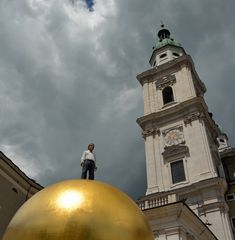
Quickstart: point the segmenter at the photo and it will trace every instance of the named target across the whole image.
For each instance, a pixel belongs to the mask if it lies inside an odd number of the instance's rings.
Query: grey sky
[[[93,13],[88,10],[84,1],[60,0],[1,0],[0,5],[0,135],[0,149],[24,171],[43,185],[70,178],[79,178],[81,171],[79,164],[80,157],[88,142],[95,142],[98,161],[97,179],[113,184],[135,198],[145,193],[146,179],[145,167],[144,144],[140,130],[135,121],[143,112],[142,89],[134,76],[150,67],[148,63],[152,47],[157,37],[156,33],[162,20],[171,32],[173,37],[182,44],[186,51],[192,56],[199,75],[207,87],[206,99],[210,110],[214,113],[214,118],[228,134],[231,144],[235,145],[235,127],[234,94],[235,80],[234,76],[235,54],[234,42],[235,36],[234,18],[235,2],[230,0],[225,3],[219,0],[208,1],[178,0],[174,1],[164,0],[159,1],[127,0],[96,0]]]

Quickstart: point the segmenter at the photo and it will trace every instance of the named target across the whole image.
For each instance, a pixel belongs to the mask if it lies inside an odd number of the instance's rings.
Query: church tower
[[[224,195],[227,190],[227,186],[221,161],[218,150],[218,143],[217,139],[220,132],[218,126],[213,119],[204,100],[204,95],[206,88],[196,72],[192,58],[185,51],[179,43],[170,37],[170,31],[165,29],[163,24],[161,29],[158,33],[159,40],[153,48],[153,52],[150,61],[151,68],[138,75],[137,78],[143,88],[144,102],[144,115],[136,120],[141,128],[145,143],[147,178],[147,187],[146,196],[141,199],[140,204],[142,209],[146,209],[154,207],[158,207],[178,201],[184,201],[215,235],[219,239],[233,239],[230,221],[228,215],[228,206],[225,200]]]

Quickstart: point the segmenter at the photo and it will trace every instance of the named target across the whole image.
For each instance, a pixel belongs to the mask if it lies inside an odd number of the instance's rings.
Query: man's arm
[[[95,172],[97,170],[96,159],[96,155],[97,154],[93,153],[95,166]]]
[[[81,167],[83,165],[84,161],[86,158],[86,151],[84,151],[81,158]]]

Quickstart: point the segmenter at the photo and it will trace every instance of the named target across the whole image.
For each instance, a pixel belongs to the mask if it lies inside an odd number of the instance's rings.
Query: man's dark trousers
[[[93,160],[85,159],[87,160],[84,160],[82,167],[82,173],[81,177],[82,179],[86,179],[87,177],[87,173],[89,170],[89,178],[90,180],[94,180],[94,176],[95,164]]]

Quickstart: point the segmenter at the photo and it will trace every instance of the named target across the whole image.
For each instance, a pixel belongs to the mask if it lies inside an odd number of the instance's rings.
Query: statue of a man
[[[89,178],[90,180],[94,180],[94,172],[96,169],[96,158],[95,154],[93,150],[94,150],[94,144],[92,143],[91,142],[88,146],[88,150],[85,150],[82,155],[81,159],[82,173],[81,177],[82,179],[86,179],[87,177],[87,172],[89,172]]]

